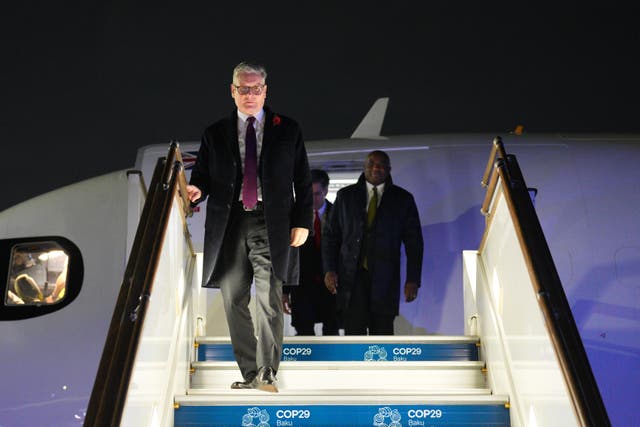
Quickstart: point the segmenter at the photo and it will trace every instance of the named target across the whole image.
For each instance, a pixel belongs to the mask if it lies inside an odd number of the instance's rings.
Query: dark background
[[[377,97],[391,97],[382,134],[485,131],[505,132],[522,123],[527,131],[640,132],[640,58],[640,7],[611,1],[590,5],[578,1],[549,6],[539,3],[511,5],[472,1],[393,1],[383,7],[371,2],[219,2],[114,0],[109,2],[23,1],[1,5],[0,41],[2,45],[0,135],[4,160],[0,168],[1,210],[39,194],[82,179],[134,166],[137,149],[143,145],[198,140],[202,128],[234,108],[228,91],[233,67],[243,59],[257,59],[267,66],[269,91],[267,103],[274,109],[299,120],[307,140],[348,137]]]

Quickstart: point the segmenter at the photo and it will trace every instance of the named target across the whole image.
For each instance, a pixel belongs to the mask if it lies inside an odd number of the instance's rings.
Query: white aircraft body
[[[134,168],[141,174],[118,171],[64,187],[17,205],[0,213],[0,260],[5,276],[0,326],[0,375],[3,385],[0,407],[0,427],[83,426],[102,354],[113,350],[104,346],[145,199],[143,188],[151,181],[157,159],[167,155],[167,144],[141,147]],[[640,385],[640,187],[640,135],[598,134],[501,134],[506,150],[516,156],[533,195],[535,208],[612,425],[640,425],[634,394]],[[425,245],[422,284],[416,302],[402,304],[394,327],[397,336],[474,334],[477,327],[468,316],[463,283],[463,251],[479,249],[487,221],[480,212],[486,190],[480,185],[495,133],[405,135],[382,137],[380,132],[387,99],[378,100],[350,139],[306,141],[310,167],[326,169],[331,177],[330,200],[339,188],[354,182],[361,173],[366,153],[378,148],[390,154],[393,181],[414,195],[420,215]],[[217,290],[198,289],[190,297],[196,301],[187,315],[196,335],[224,336],[227,330]],[[46,303],[19,304],[9,298],[20,297],[13,286],[20,281],[13,270],[17,255],[39,253],[45,256],[24,261],[33,270],[48,262],[43,274],[48,284],[40,296],[51,300]],[[202,252],[205,208],[201,208],[186,220],[195,253]],[[163,270],[157,272],[178,295],[186,294],[185,289],[198,288],[198,263],[189,284]],[[523,337],[530,325],[529,311],[509,298],[506,289],[496,301],[509,305],[499,310],[521,310],[520,326]],[[179,144],[187,175],[199,145],[198,141]],[[156,340],[154,350],[162,354],[181,344],[170,337]],[[544,425],[523,411],[511,417],[513,425]],[[176,297],[175,308],[150,329],[172,328],[162,322],[180,312],[181,297]],[[147,425],[163,425],[163,408],[156,410]],[[66,294],[57,296],[56,279],[67,276]],[[55,264],[54,259],[59,250],[67,254],[66,261]],[[175,388],[186,381],[183,375],[174,381]],[[182,244],[176,244],[173,252],[187,251]],[[188,362],[180,359],[174,363],[183,369]],[[293,327],[286,325],[286,335],[294,335]],[[186,264],[186,256],[174,262]],[[522,347],[535,352],[535,346]]]

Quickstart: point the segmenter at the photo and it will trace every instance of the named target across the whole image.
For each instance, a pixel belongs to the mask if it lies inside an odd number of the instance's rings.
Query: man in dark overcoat
[[[314,220],[313,235],[309,237],[300,249],[300,284],[296,286],[285,286],[283,296],[284,312],[292,315],[291,322],[296,330],[296,335],[315,335],[315,323],[322,323],[322,335],[338,335],[338,327],[336,307],[336,296],[328,291],[324,283],[324,276],[322,268],[321,245],[322,230],[326,225],[332,209],[332,203],[326,199],[329,187],[329,175],[323,170],[311,169],[313,196]]]
[[[203,271],[202,286],[220,288],[234,353],[243,378],[230,386],[234,389],[256,388],[277,393],[276,376],[281,357],[283,334],[282,286],[298,284],[298,247],[304,243],[312,225],[312,196],[309,166],[300,127],[294,120],[273,112],[264,105],[267,91],[266,72],[262,65],[241,62],[234,70],[230,90],[237,109],[205,130],[187,190],[190,200],[196,202],[209,197],[206,210]],[[256,315],[255,330],[249,308],[251,285],[255,278]]]
[[[393,183],[390,173],[391,167],[389,156],[384,151],[374,151],[368,154],[364,164],[364,171],[357,182],[338,191],[332,213],[323,234],[322,249],[326,288],[337,295],[338,309],[342,316],[346,335],[393,335],[393,321],[399,312],[400,290],[400,271],[401,245],[404,245],[406,256],[406,277],[403,296],[408,303],[415,300],[420,286],[423,254],[423,237],[417,208],[413,196],[407,191]]]

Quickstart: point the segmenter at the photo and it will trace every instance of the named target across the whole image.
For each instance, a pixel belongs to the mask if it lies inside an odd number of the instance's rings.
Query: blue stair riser
[[[418,426],[493,426],[510,427],[509,410],[503,405],[307,405],[286,405],[280,406],[263,405],[259,406],[182,406],[175,410],[174,427],[253,426],[257,427],[300,426],[348,426],[353,427],[364,426],[395,427]]]
[[[282,354],[282,361],[478,361],[478,349],[474,343],[429,344],[391,344],[383,343],[377,344],[333,343],[311,344],[292,344],[284,343]],[[198,361],[235,361],[231,344],[205,344],[198,345]]]

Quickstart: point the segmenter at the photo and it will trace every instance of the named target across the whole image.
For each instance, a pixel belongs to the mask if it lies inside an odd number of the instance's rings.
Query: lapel
[[[325,210],[321,218],[321,230],[324,230],[325,225],[329,217],[333,204],[329,201],[325,199],[325,201],[326,205]]]
[[[385,206],[390,203],[394,203],[392,202],[386,202],[384,201],[393,197],[389,195],[391,195],[393,191],[393,181],[390,174],[385,182],[385,184],[384,191],[380,197],[381,197],[380,201],[378,205],[378,212]],[[390,208],[393,209],[393,207]]]
[[[234,110],[229,118],[226,123],[225,128],[225,142],[235,162],[236,166],[240,165],[241,160],[240,156],[238,138],[238,121],[237,110]]]
[[[258,167],[258,172],[259,176],[262,176],[263,170],[262,166],[264,163],[263,161],[269,153],[273,146],[276,137],[275,132],[273,125],[273,118],[274,114],[272,112],[268,107],[264,106],[263,108],[265,113],[264,131],[263,136],[259,162]]]
[[[388,181],[385,185],[384,191],[380,196],[380,200],[377,207],[377,210],[376,217],[387,204],[385,201],[390,197],[386,197],[391,188],[391,186],[389,182]]]
[[[367,206],[367,187],[365,178],[363,173],[360,177],[358,181],[359,191],[356,192],[356,206],[358,210],[363,213],[363,218],[366,224]]]

